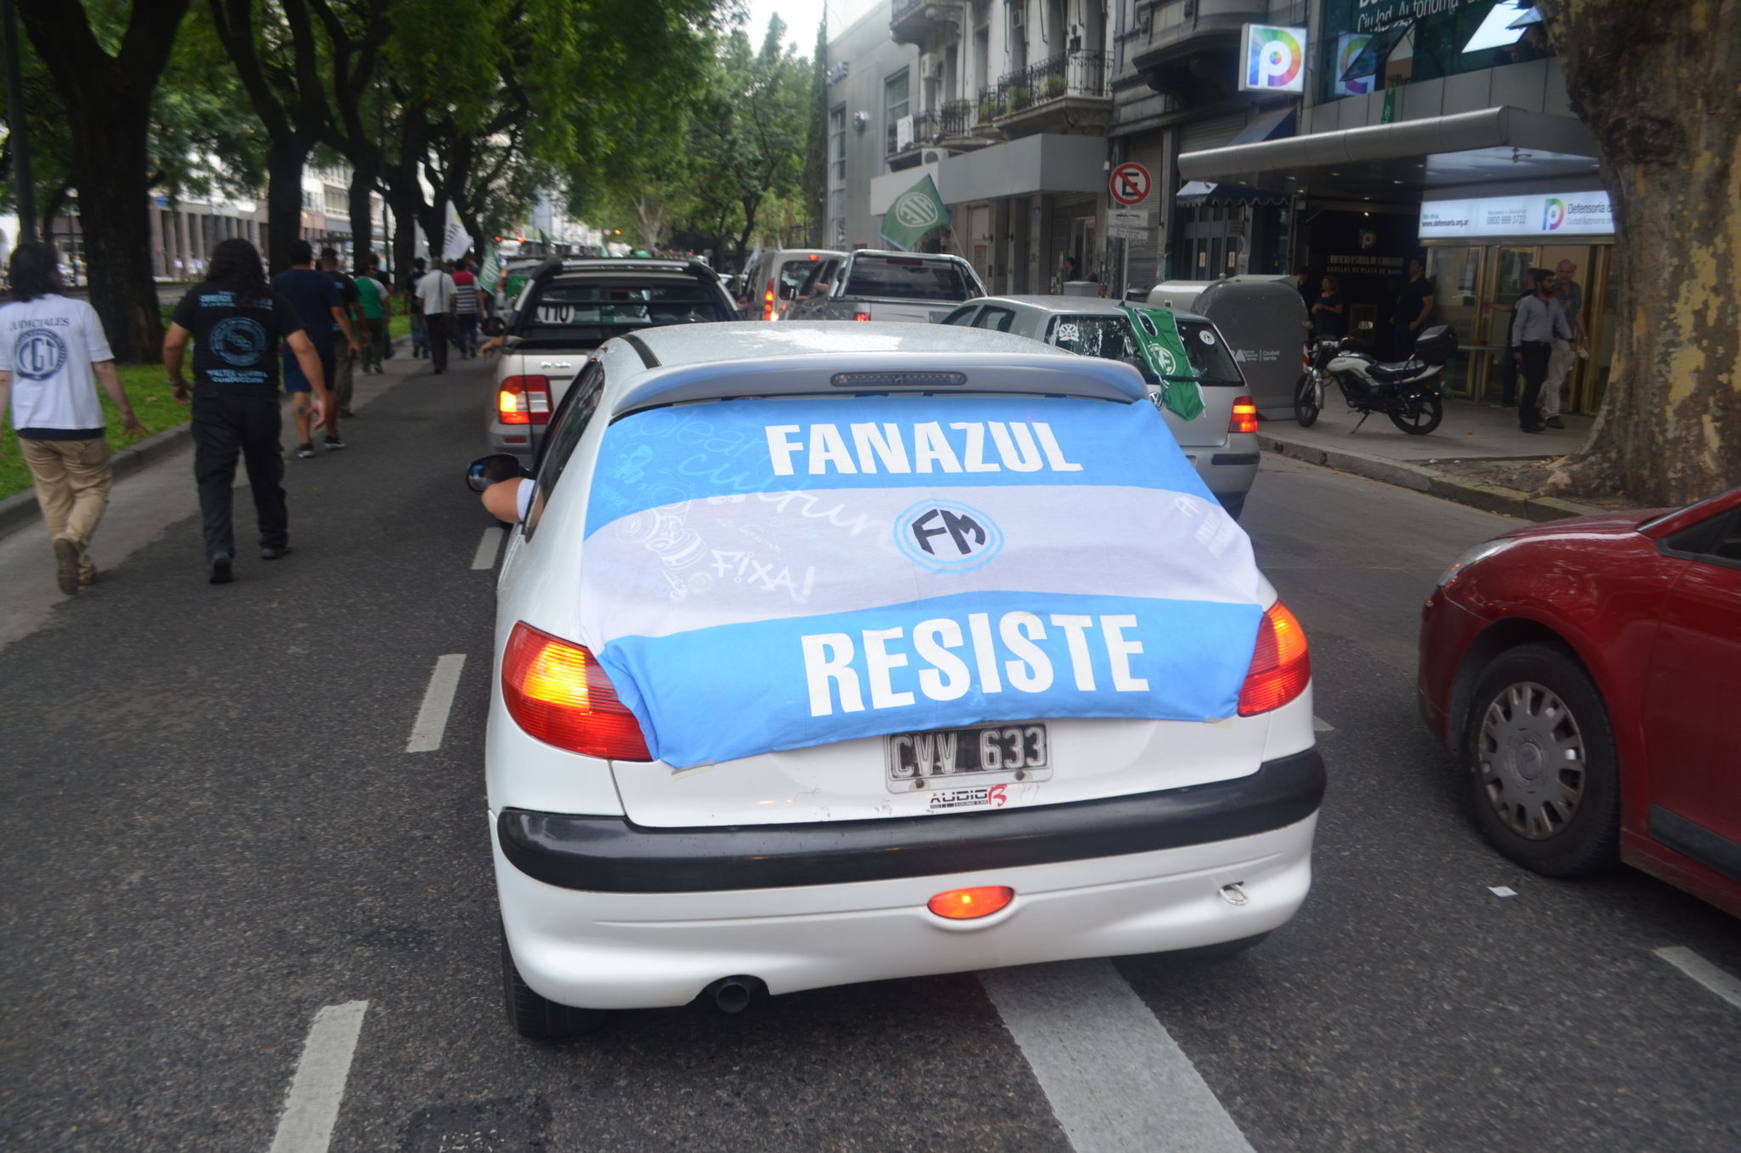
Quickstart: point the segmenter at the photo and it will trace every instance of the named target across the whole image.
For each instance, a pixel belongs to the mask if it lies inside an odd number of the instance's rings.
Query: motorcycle
[[[1383,412],[1397,428],[1410,435],[1425,435],[1437,429],[1443,415],[1441,388],[1444,366],[1457,346],[1456,336],[1449,326],[1439,325],[1421,331],[1412,355],[1403,362],[1382,362],[1363,348],[1357,338],[1321,339],[1312,345],[1307,370],[1295,388],[1296,418],[1301,427],[1311,427],[1321,414],[1330,381],[1336,382],[1349,408],[1362,414],[1355,432],[1373,412]]]

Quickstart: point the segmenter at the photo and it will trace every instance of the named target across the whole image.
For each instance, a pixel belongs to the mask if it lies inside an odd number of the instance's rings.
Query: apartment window
[[[829,114],[829,142],[830,184],[843,185],[846,179],[846,107],[843,103],[832,109]]]
[[[886,151],[892,153],[896,146],[897,123],[903,118],[909,115],[910,107],[909,78],[908,70],[904,69],[885,79],[884,87],[886,139]]]

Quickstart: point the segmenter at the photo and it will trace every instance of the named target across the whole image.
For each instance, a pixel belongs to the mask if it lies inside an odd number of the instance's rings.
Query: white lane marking
[[[1313,720],[1314,731],[1320,733],[1327,733],[1336,731],[1334,727],[1320,717],[1314,715]]]
[[[498,526],[492,526],[485,529],[471,564],[472,570],[486,570],[494,567],[505,531]]]
[[[406,747],[408,753],[435,751],[440,748],[460,675],[466,659],[465,654],[447,654],[439,657],[433,670]]]
[[[324,1153],[328,1149],[367,1008],[368,1001],[355,1001],[321,1008],[315,1016],[303,1048],[269,1153]]]
[[[1690,949],[1683,947],[1667,947],[1654,950],[1655,955],[1677,968],[1689,977],[1737,1008],[1741,1010],[1741,980],[1712,964]]]
[[[1172,1153],[1252,1153],[1250,1144],[1174,1040],[1108,960],[1093,960],[981,972],[980,979],[1004,1023],[1031,1066],[1075,1153]]]

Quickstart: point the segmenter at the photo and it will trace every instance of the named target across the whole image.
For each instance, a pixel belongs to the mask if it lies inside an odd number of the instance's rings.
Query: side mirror
[[[466,482],[471,491],[481,493],[495,483],[505,480],[523,478],[531,475],[515,457],[509,454],[492,454],[475,460],[467,467]]]
[[[482,331],[485,336],[493,337],[502,335],[505,330],[505,325],[501,317],[489,317],[482,323]]]

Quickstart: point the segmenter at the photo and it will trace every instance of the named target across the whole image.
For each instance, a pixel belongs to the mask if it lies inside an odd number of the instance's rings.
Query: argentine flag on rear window
[[[1246,536],[1204,487],[1152,404],[1035,396],[864,396],[748,399],[650,409],[615,421],[604,434],[587,508],[581,600],[585,636],[660,761],[684,767],[864,737],[994,721],[1090,716],[1204,721],[1234,715],[1263,609],[1261,584]]]

